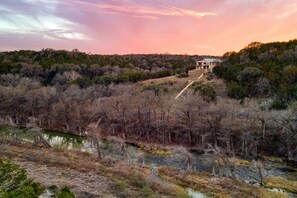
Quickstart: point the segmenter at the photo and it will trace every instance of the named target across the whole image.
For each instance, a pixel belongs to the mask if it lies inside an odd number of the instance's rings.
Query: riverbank
[[[285,194],[274,192],[259,188],[239,181],[226,178],[214,178],[208,174],[181,171],[176,169],[171,169],[162,167],[158,169],[157,173],[153,173],[150,167],[142,164],[132,163],[128,163],[107,158],[99,162],[96,157],[90,154],[76,150],[68,150],[52,148],[35,147],[31,144],[26,144],[14,143],[7,141],[0,141],[0,160],[9,160],[19,165],[28,172],[28,177],[40,182],[44,186],[51,184],[57,185],[58,187],[69,186],[78,197],[189,197],[184,189],[191,188],[212,197],[235,197],[239,195],[246,197],[260,197],[264,194],[270,197],[287,197]],[[166,183],[161,182],[156,179],[154,174],[158,174]],[[204,181],[204,186],[198,183]]]
[[[80,151],[49,148],[36,147],[30,144],[25,144],[13,143],[6,141],[0,141],[0,160],[8,160],[20,166],[28,172],[28,177],[40,182],[44,186],[51,184],[57,185],[58,187],[65,186],[69,186],[73,191],[77,197],[163,197],[187,196],[185,191],[182,188],[174,189],[170,186],[163,185],[151,180],[151,172],[149,167],[133,164],[129,164],[122,161],[115,161],[111,159],[107,159],[99,162],[95,156]]]

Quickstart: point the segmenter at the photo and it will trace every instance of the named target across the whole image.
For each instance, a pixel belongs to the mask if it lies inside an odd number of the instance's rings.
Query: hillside
[[[116,56],[89,55],[75,51],[70,52],[49,50],[38,52],[26,51],[2,52],[2,64],[7,66],[8,70],[0,76],[0,96],[2,100],[0,111],[0,122],[4,125],[27,127],[33,124],[42,129],[48,129],[72,134],[96,136],[98,129],[94,129],[94,123],[100,120],[100,137],[107,137],[115,136],[128,141],[153,143],[165,145],[183,145],[201,150],[206,149],[209,144],[221,147],[229,153],[234,152],[248,156],[256,156],[260,153],[264,153],[281,156],[285,156],[289,159],[294,158],[297,154],[294,146],[296,138],[294,134],[295,126],[295,116],[294,107],[282,113],[274,111],[262,111],[267,102],[262,103],[255,100],[246,101],[232,100],[226,96],[224,83],[217,79],[211,74],[205,75],[199,82],[195,82],[178,100],[173,98],[192,80],[197,79],[203,71],[191,70],[182,78],[171,76],[131,83],[119,83],[119,77],[134,82],[143,79],[137,74],[144,71],[141,64],[130,69],[120,63],[127,59],[131,61],[140,60],[160,65],[172,62],[181,61],[179,68],[188,68],[186,61],[190,64],[194,57],[188,56],[162,55],[138,55]],[[233,89],[230,85],[234,84],[243,89],[253,82],[260,79],[261,71],[254,77],[248,76],[261,68],[260,62],[249,74],[249,63],[238,63],[231,64],[232,58],[241,56],[233,52],[221,66],[215,68],[215,73],[227,81],[228,92],[232,97]],[[109,69],[100,74],[105,66],[91,69],[93,65],[86,65],[94,60],[99,61],[108,60],[105,64],[114,64],[108,68],[119,73],[112,73]],[[234,67],[246,80],[239,84],[237,78],[232,81],[232,75],[227,75]],[[58,61],[62,53],[66,57],[58,64],[53,64],[48,70],[45,61]],[[238,53],[247,53],[259,48],[252,45]],[[269,148],[271,143],[277,145],[276,149]],[[71,61],[77,65],[68,65]],[[288,130],[285,134],[279,131]],[[239,71],[241,67],[248,68]],[[246,135],[247,130],[251,135]],[[71,60],[71,56],[77,57]],[[173,68],[173,62],[169,68]],[[164,71],[172,71],[164,68]],[[270,97],[263,94],[262,97]],[[289,85],[294,87],[295,83]]]
[[[2,68],[0,78],[0,137],[1,145],[0,160],[5,161],[9,160],[25,169],[30,178],[40,182],[42,187],[48,188],[52,183],[60,188],[67,185],[79,197],[86,195],[93,197],[191,197],[208,195],[214,197],[288,197],[287,194],[296,193],[295,189],[289,186],[296,185],[296,168],[291,166],[297,163],[296,106],[292,105],[286,109],[277,110],[267,108],[266,100],[274,97],[273,86],[266,92],[231,98],[233,89],[230,85],[237,83],[237,87],[244,89],[265,75],[261,70],[261,63],[255,63],[255,67],[251,68],[250,63],[240,63],[232,62],[232,56],[238,57],[237,53],[227,54],[223,65],[215,68],[215,73],[226,81],[218,78],[212,73],[200,70],[191,70],[195,56],[156,55],[135,55],[117,56],[89,55],[75,51],[71,52],[46,50],[39,52],[22,51],[1,53]],[[253,183],[270,188],[284,189],[284,193],[277,193],[246,183]],[[196,81],[178,98],[175,96],[192,81]],[[233,78],[229,72],[234,68],[240,77]],[[150,62],[147,69],[143,67],[143,62]],[[129,64],[137,60],[142,60],[140,64]],[[63,53],[67,54],[63,60],[58,58]],[[294,99],[288,98],[287,104],[293,103]],[[295,81],[287,86],[295,85]],[[275,94],[279,94],[277,86]],[[250,46],[247,51],[255,48]],[[198,79],[204,72],[204,77]],[[103,64],[98,63],[107,59]],[[163,75],[153,76],[157,73]],[[127,67],[125,60],[129,62]]]
[[[268,98],[272,99],[268,108],[284,109],[297,100],[297,40],[293,40],[288,42],[277,42],[264,44],[256,42],[250,44],[246,47],[238,52],[232,52],[226,53],[223,58],[226,59],[221,66],[214,69],[214,72],[217,76],[221,77],[226,81],[228,89],[228,95],[233,98],[240,99],[247,97]]]
[[[39,80],[43,85],[52,85],[56,84],[63,85],[67,83],[73,83],[85,87],[95,84],[102,84],[106,85],[114,83],[136,82],[142,80],[167,76],[183,73],[187,73],[188,70],[194,67],[195,61],[200,56],[174,55],[159,54],[137,55],[95,55],[83,53],[76,50],[70,51],[47,49],[40,51],[31,51],[27,50],[7,52],[0,52],[0,74],[16,74],[22,77],[26,77]]]

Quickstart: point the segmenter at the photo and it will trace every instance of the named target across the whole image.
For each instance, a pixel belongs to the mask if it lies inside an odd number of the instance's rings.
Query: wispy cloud
[[[57,39],[69,39],[82,40],[87,39],[87,36],[75,30],[80,26],[80,25],[61,17],[55,15],[55,10],[58,4],[58,2],[54,0],[53,1],[43,0],[23,0],[19,3],[18,7],[4,0],[4,3],[0,7],[1,12],[0,15],[0,33],[3,34],[15,33],[20,34],[37,34],[42,35],[44,39],[56,40]],[[30,8],[35,10],[35,12],[31,12]]]
[[[295,14],[297,13],[297,3],[295,2],[291,4],[286,6],[285,7],[284,11],[281,11],[279,15],[276,16],[277,19],[284,19],[288,17],[290,17]]]
[[[90,51],[100,53],[155,53],[167,51],[181,53],[222,54],[226,51],[237,50],[254,40],[264,42],[279,40],[288,40],[296,37],[297,28],[296,11],[297,3],[293,0],[0,0],[0,50],[29,48],[38,49],[50,47],[60,49],[71,49],[78,48],[83,51]]]
[[[87,1],[77,0],[71,0],[72,4],[81,6],[85,6],[89,9],[91,9],[104,13],[124,15],[134,17],[142,17],[154,19],[158,18],[162,16],[166,16],[189,17],[200,18],[202,17],[216,15],[215,13],[211,12],[202,12],[171,6],[164,5],[160,6],[137,3],[129,3],[121,4],[115,1],[107,3],[99,3]]]

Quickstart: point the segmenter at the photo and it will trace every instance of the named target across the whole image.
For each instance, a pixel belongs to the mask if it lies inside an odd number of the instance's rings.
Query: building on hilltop
[[[214,67],[218,66],[222,61],[221,59],[217,58],[204,58],[204,59],[200,61],[196,61],[196,69],[199,70],[203,70],[212,71]]]

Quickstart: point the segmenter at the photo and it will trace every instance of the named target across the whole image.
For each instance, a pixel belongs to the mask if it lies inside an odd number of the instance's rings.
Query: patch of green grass
[[[131,184],[136,187],[139,188],[143,188],[146,184],[146,182],[141,178],[137,176],[134,176],[131,181]]]
[[[73,192],[72,193],[69,187],[65,187],[61,189],[57,194],[57,198],[75,198],[75,196]]]
[[[181,74],[177,74],[176,77],[179,78],[185,78],[189,77],[189,74],[185,73],[179,73]]]
[[[115,181],[115,185],[117,189],[117,190],[122,191],[126,188],[127,184],[126,181],[122,180],[117,180]]]
[[[141,191],[141,195],[145,197],[149,197],[152,193],[151,187],[146,183],[142,188]]]
[[[131,181],[131,184],[137,188],[141,189],[140,190],[141,197],[150,197],[152,193],[152,190],[149,184],[143,179],[139,177],[135,176],[134,176]]]

